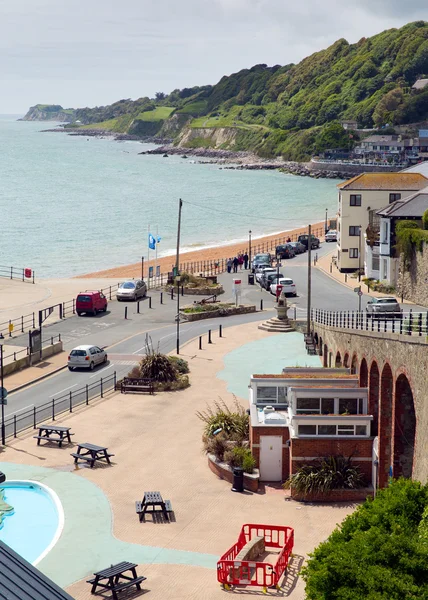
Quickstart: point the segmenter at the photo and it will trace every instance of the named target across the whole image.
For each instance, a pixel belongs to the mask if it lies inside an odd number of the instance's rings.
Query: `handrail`
[[[32,269],[26,268],[16,268],[18,267],[0,265],[0,277],[12,279],[18,279],[22,281],[26,281],[30,282],[34,284],[35,282],[35,273]]]

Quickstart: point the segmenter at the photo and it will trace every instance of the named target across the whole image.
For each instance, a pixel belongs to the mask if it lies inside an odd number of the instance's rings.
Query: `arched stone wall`
[[[371,428],[371,436],[378,436],[379,401],[380,387],[380,378],[379,369],[376,361],[373,361],[370,367],[368,385],[369,385],[368,404],[368,408],[369,412],[373,417]]]
[[[335,367],[337,368],[341,368],[342,366],[342,362],[341,355],[339,351],[337,351],[335,361]]]
[[[393,374],[390,366],[387,362],[382,369],[380,383],[379,421],[379,486],[384,487],[387,485],[389,476],[392,475],[392,424],[393,402]]]
[[[346,352],[345,354],[343,363],[344,367],[349,368],[350,364],[349,366],[349,353]]]
[[[409,382],[405,374],[401,373],[397,378],[395,384],[395,402],[394,425],[394,435],[393,444],[394,452],[393,477],[411,477],[413,470],[414,453],[416,430],[416,418],[412,390]]]
[[[364,387],[364,388],[368,387],[368,371],[367,362],[365,358],[363,358],[360,364],[359,371],[359,381],[360,387]]]
[[[356,354],[354,353],[352,357],[351,367],[351,373],[353,374],[357,374],[358,368],[358,359]]]

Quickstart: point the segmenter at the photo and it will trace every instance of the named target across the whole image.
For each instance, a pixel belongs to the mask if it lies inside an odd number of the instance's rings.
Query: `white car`
[[[335,230],[329,230],[325,235],[325,242],[333,242],[337,241],[337,231]]]
[[[70,371],[74,370],[76,368],[86,368],[93,370],[96,365],[107,363],[107,353],[101,348],[97,346],[86,345],[82,345],[72,349],[68,357],[68,367]]]
[[[297,296],[297,291],[296,286],[292,279],[288,278],[283,278],[276,282],[272,283],[270,287],[270,291],[275,297],[277,294],[277,287],[278,285],[282,286],[281,291],[288,295]]]
[[[275,273],[277,272],[277,269],[273,267],[269,266],[263,266],[260,270],[256,270],[255,277],[256,281],[260,284],[262,278],[264,274]]]

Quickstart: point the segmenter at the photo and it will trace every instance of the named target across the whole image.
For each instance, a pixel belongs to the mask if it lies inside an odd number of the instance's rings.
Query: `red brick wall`
[[[360,488],[362,489],[350,490],[345,489],[339,490],[334,490],[321,494],[304,496],[291,489],[291,496],[293,500],[311,502],[345,502],[364,501],[369,496],[373,496],[373,488]]]
[[[256,467],[260,469],[260,436],[282,436],[282,442],[283,446],[289,438],[289,431],[288,427],[270,427],[250,427],[250,446],[252,454],[256,461]],[[284,481],[289,477],[290,467],[289,462],[290,458],[289,449],[284,447],[282,449],[282,476]],[[253,444],[258,444],[258,447],[254,447]]]
[[[392,463],[392,415],[393,393],[393,377],[391,369],[389,365],[385,363],[381,376],[380,384],[379,423],[379,487],[385,487],[388,482],[390,467]]]

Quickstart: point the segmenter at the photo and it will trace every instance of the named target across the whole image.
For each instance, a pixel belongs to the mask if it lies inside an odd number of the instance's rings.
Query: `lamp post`
[[[251,247],[251,236],[252,232],[253,231],[249,230],[249,267],[251,271],[252,250]]]
[[[0,386],[1,394],[0,392],[1,414],[1,433],[2,445],[5,446],[5,426],[4,403],[4,379],[3,356],[3,346],[4,345],[0,344]]]
[[[179,275],[174,279],[177,283],[177,323],[176,344],[176,351],[177,355],[179,354],[180,344],[180,313],[179,315],[180,309],[180,284],[181,278]]]
[[[328,229],[328,210],[326,207],[325,212],[326,210],[325,215],[325,234],[327,233]]]
[[[360,224],[359,229],[359,252],[358,257],[359,261],[358,276],[358,280],[360,283],[361,279],[361,238],[362,228]]]

